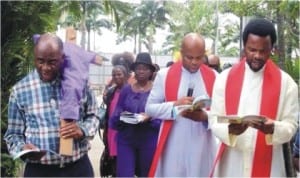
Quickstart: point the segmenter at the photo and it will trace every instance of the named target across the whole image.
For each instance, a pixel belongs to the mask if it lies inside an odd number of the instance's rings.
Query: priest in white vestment
[[[203,60],[205,53],[205,43],[203,38],[199,35],[195,33],[190,33],[185,36],[182,42],[181,51],[182,59],[178,62],[174,63],[171,67],[162,69],[158,72],[146,105],[146,113],[154,118],[159,118],[163,120],[160,131],[160,134],[156,152],[152,164],[149,175],[151,177],[207,177],[212,166],[217,147],[216,139],[212,134],[208,126],[207,118],[210,112],[204,109],[196,112],[181,114],[174,111],[177,106],[191,104],[195,97],[202,96],[211,96],[213,84],[216,74],[213,70],[203,64]],[[188,93],[189,87],[192,92]]]
[[[282,144],[290,141],[297,129],[297,115],[299,110],[298,101],[298,89],[297,85],[290,76],[275,65],[270,58],[271,51],[276,39],[276,32],[273,24],[265,19],[254,19],[248,23],[243,32],[244,54],[244,58],[237,64],[221,73],[216,79],[213,92],[211,111],[212,116],[209,120],[213,134],[219,138],[222,143],[218,151],[216,158],[216,163],[210,174],[214,177],[286,177]],[[239,123],[228,120],[228,123],[218,120],[218,116],[225,116],[228,115],[235,115],[243,118]]]

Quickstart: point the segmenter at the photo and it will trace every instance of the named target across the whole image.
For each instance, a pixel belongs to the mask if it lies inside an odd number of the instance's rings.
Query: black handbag
[[[115,158],[110,157],[109,154],[107,147],[106,146],[101,155],[100,162],[100,176],[103,177],[116,177]]]

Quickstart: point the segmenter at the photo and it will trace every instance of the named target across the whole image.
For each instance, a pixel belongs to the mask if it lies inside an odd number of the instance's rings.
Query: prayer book
[[[126,123],[133,124],[137,124],[141,122],[145,119],[143,115],[141,114],[128,112],[126,111],[122,113],[121,112],[120,119],[120,120]]]
[[[190,105],[182,105],[176,106],[174,107],[174,111],[176,115],[179,113],[180,113],[185,110],[189,110],[192,111],[196,110],[200,110],[204,108],[209,108],[211,104],[211,99],[206,96],[199,96],[194,99],[192,104]]]
[[[39,160],[48,152],[55,154],[57,154],[57,153],[51,150],[41,150],[37,148],[35,149],[26,149],[21,151],[13,157],[14,160],[19,158],[24,159],[26,159],[28,157],[33,157],[37,160]]]
[[[253,115],[249,115],[241,117],[242,116],[234,115],[228,115],[224,116],[217,116],[217,119],[218,123],[230,123],[241,124],[243,119],[248,118],[256,118],[260,119],[263,123],[267,120],[265,116]]]

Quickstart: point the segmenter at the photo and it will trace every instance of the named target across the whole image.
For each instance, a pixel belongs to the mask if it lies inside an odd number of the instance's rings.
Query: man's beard
[[[246,60],[247,63],[249,67],[252,71],[257,72],[263,68],[266,62],[267,61],[262,60],[258,59],[260,60],[251,59],[253,60]],[[255,63],[259,63],[258,64],[254,64],[258,67],[253,67],[254,62]]]

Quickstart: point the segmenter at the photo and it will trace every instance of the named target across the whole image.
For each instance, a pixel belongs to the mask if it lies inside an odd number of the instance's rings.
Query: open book
[[[209,108],[211,104],[211,99],[206,96],[200,96],[196,97],[193,101],[192,105],[181,105],[174,107],[174,108],[176,114],[180,113],[185,110],[189,110],[192,111],[201,109],[205,108]]]
[[[35,149],[28,149],[20,151],[20,152],[13,157],[14,160],[18,158],[25,159],[28,157],[34,157],[35,160],[40,160],[47,152],[51,152],[50,153],[58,155],[59,154],[51,150],[41,150],[37,148]]]
[[[141,114],[133,113],[125,111],[126,112],[122,112],[120,116],[120,120],[126,123],[133,124],[137,124],[143,121],[144,120],[144,116]]]
[[[261,120],[261,122],[265,122],[267,120],[265,116],[253,115],[249,115],[241,117],[242,116],[232,115],[229,115],[225,116],[217,116],[217,119],[218,123],[234,123],[238,124],[242,123],[242,120],[246,118],[257,118]]]

